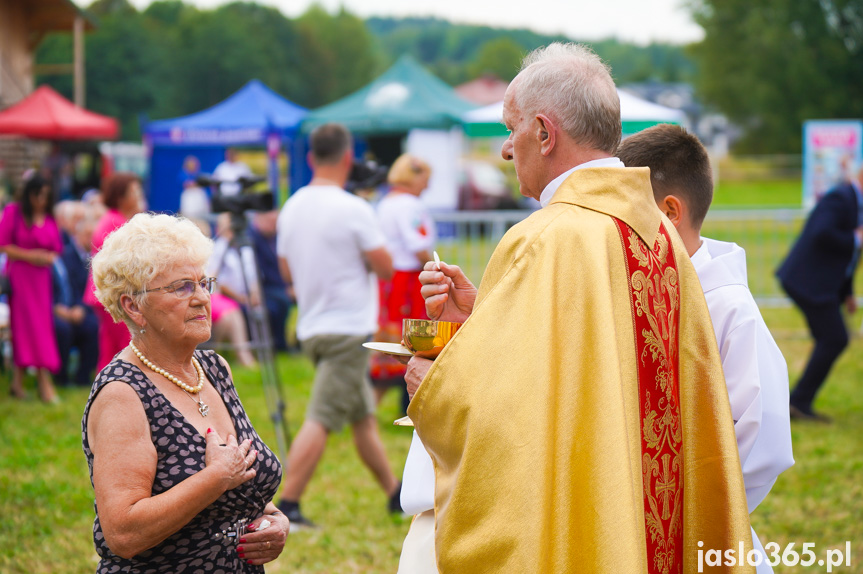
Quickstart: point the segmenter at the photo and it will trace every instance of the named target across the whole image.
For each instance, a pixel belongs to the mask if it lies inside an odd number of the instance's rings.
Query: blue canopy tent
[[[278,196],[278,181],[277,158],[282,146],[292,146],[300,124],[309,111],[280,96],[258,80],[252,80],[224,101],[198,113],[187,116],[150,122],[144,127],[144,138],[151,155],[149,190],[149,207],[155,211],[177,211],[182,187],[180,177],[184,159],[188,156],[194,156],[199,160],[202,172],[209,173],[223,160],[226,147],[243,146],[266,146],[270,160],[269,180],[274,193]],[[292,187],[303,177],[291,161],[290,178]]]

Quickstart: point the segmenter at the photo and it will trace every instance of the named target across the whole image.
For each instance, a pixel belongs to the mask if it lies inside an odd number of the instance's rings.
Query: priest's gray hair
[[[198,226],[188,219],[163,214],[139,213],[107,237],[100,251],[93,257],[91,265],[96,297],[116,322],[124,321],[130,328],[134,326],[119,302],[123,294],[129,295],[139,306],[146,301],[147,294],[141,293],[154,285],[149,284],[159,275],[175,267],[190,264],[204,269],[212,253],[213,241],[204,235]]]
[[[613,154],[621,140],[620,102],[610,69],[590,48],[580,44],[556,42],[533,51],[524,58],[517,82],[515,98],[516,104],[522,113],[531,117],[540,113],[545,114],[576,142],[583,146]]]

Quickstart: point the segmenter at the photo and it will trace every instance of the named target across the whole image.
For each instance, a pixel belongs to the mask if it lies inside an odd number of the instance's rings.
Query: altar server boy
[[[713,198],[712,174],[708,154],[698,139],[680,126],[661,124],[630,136],[621,143],[617,155],[627,167],[650,167],[654,197],[659,208],[671,220],[683,240],[702,285],[719,347],[735,428],[749,511],[753,512],[769,492],[779,475],[793,464],[789,414],[789,388],[786,362],[770,333],[748,288],[745,253],[737,244],[701,237],[700,230]],[[767,557],[753,529],[753,547]],[[756,571],[760,574],[772,572],[770,565],[763,561]]]

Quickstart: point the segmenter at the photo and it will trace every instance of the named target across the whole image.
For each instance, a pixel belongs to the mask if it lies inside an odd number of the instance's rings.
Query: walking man
[[[378,432],[372,388],[368,376],[368,352],[361,346],[377,330],[376,290],[371,273],[388,280],[393,274],[392,261],[373,209],[366,201],[343,190],[352,167],[352,139],[347,129],[339,124],[325,124],[312,131],[308,159],[313,171],[312,181],[292,195],[281,211],[277,225],[277,252],[283,277],[290,286],[292,281],[298,308],[297,335],[303,350],[315,365],[316,372],[305,420],[290,449],[279,507],[289,518],[293,529],[315,526],[300,511],[300,499],[325,449],[328,433],[339,431],[345,423],[351,424],[358,453],[388,496],[390,512],[400,511],[399,499],[400,485],[390,467]]]

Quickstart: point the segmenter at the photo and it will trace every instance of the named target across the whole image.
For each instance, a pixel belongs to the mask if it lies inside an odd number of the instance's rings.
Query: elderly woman
[[[402,318],[427,318],[424,301],[420,293],[419,274],[425,263],[431,259],[436,237],[435,224],[428,209],[419,197],[427,187],[431,172],[430,166],[420,158],[409,154],[404,154],[395,160],[388,173],[389,191],[378,204],[377,211],[386,240],[388,249],[392,255],[395,272],[392,280],[379,280],[380,307],[379,330],[375,340],[396,342],[401,340]],[[391,357],[377,353],[372,356],[371,373],[378,402],[388,387],[395,385],[404,388],[405,366]],[[407,408],[406,393],[403,405]]]
[[[131,342],[97,377],[86,405],[82,424],[84,452],[88,460],[96,505],[94,542],[101,560],[97,572],[264,572],[261,565],[277,558],[284,546],[290,522],[271,502],[281,479],[281,463],[255,432],[237,395],[227,363],[212,351],[196,351],[196,346],[210,338],[210,297],[215,281],[203,275],[213,245],[192,222],[165,215],[140,214],[110,235],[91,264],[97,297],[114,320],[124,322],[131,334]]]

